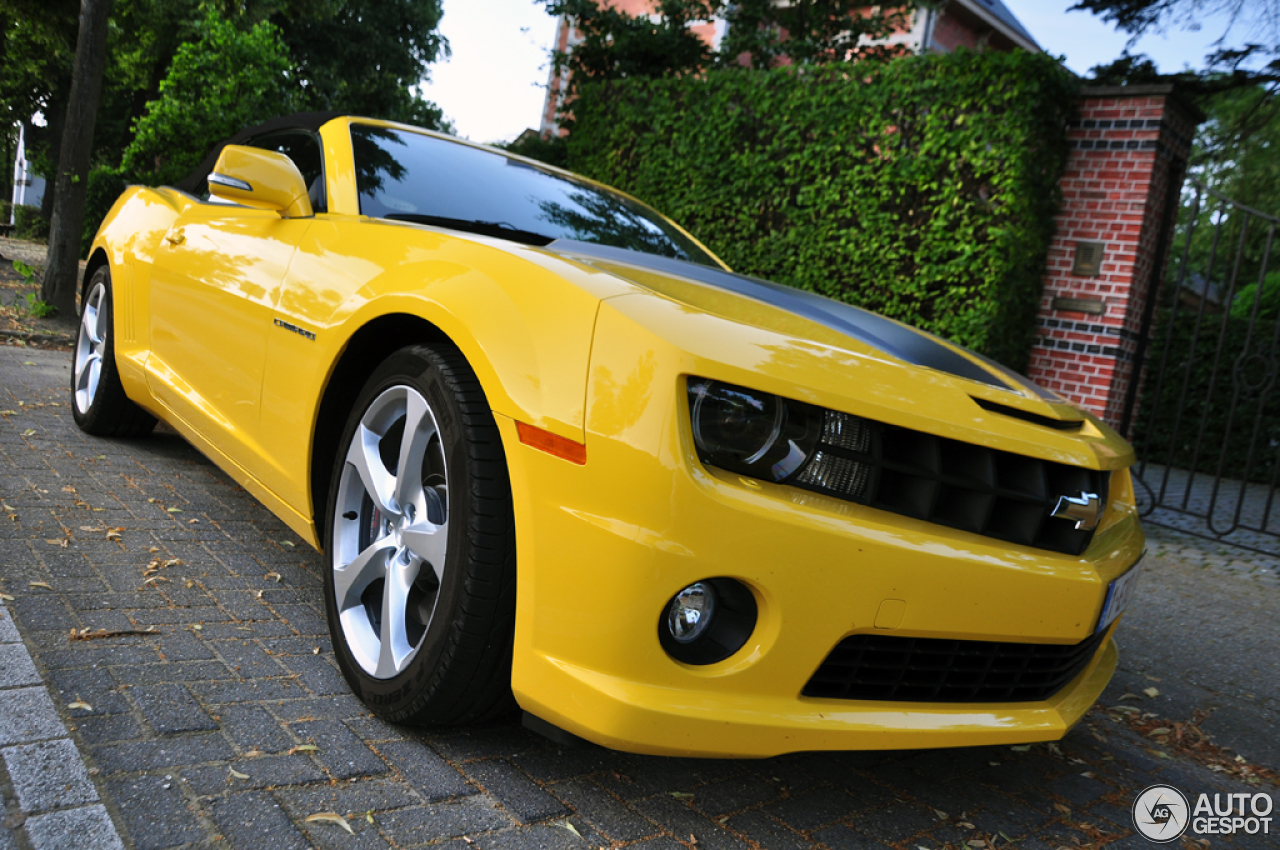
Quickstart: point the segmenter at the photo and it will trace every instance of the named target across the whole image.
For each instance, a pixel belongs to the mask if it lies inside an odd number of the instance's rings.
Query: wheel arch
[[[87,286],[93,275],[99,268],[109,265],[109,258],[104,248],[98,247],[92,251],[86,264],[86,268],[78,287],[80,302],[77,306],[77,315],[81,309]]]
[[[323,544],[325,537],[325,510],[329,497],[334,460],[347,420],[347,412],[355,402],[367,379],[382,362],[394,352],[409,345],[445,342],[456,346],[450,338],[434,324],[416,315],[400,313],[378,316],[359,328],[350,338],[331,371],[318,406],[312,441],[310,464],[310,494],[317,539]]]

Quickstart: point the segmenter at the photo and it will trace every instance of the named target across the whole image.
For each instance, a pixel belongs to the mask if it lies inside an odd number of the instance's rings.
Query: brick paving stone
[[[20,644],[0,644],[0,688],[12,688],[27,685],[41,685],[42,680],[24,646]]]
[[[300,741],[318,746],[320,751],[314,755],[336,778],[345,779],[383,774],[389,770],[387,764],[362,741],[344,724],[336,720],[316,720],[293,724],[291,728],[294,734]]]
[[[568,828],[557,825],[539,824],[531,827],[503,831],[485,836],[476,842],[482,850],[579,850],[590,846],[582,835],[571,832]]]
[[[191,803],[185,798],[178,782],[171,777],[150,775],[109,780],[107,787],[123,815],[123,823],[134,846],[139,850],[158,850],[201,841],[206,837],[203,827],[192,811]]]
[[[191,695],[187,688],[179,684],[158,684],[133,687],[129,692],[139,707],[148,724],[160,735],[170,735],[186,732],[206,731],[217,729],[218,725]]]
[[[759,811],[751,811],[730,817],[724,822],[726,827],[736,833],[748,836],[759,845],[774,850],[806,850],[815,846],[812,842]]]
[[[532,823],[567,814],[567,809],[550,794],[509,763],[499,760],[486,760],[468,764],[465,769],[470,777],[492,794],[522,823]]]
[[[271,755],[253,758],[238,759],[226,764],[193,766],[183,769],[183,775],[193,792],[200,795],[214,795],[225,791],[266,788],[284,785],[328,781],[328,777],[312,758],[303,753],[291,755]],[[233,776],[232,770],[241,773],[242,777]]]
[[[776,784],[754,776],[744,776],[698,788],[693,799],[693,806],[705,814],[715,817],[778,799],[781,792]]]
[[[829,823],[843,819],[852,813],[855,807],[853,799],[842,790],[828,787],[781,801],[767,806],[762,810],[797,831],[807,832]]]
[[[297,676],[299,681],[311,692],[318,695],[349,695],[350,688],[336,666],[325,656],[308,654],[295,656],[277,657],[277,661]]]
[[[97,805],[43,814],[29,819],[25,822],[25,829],[34,850],[65,850],[70,847],[79,850],[124,850],[124,847],[104,806]]]
[[[79,717],[75,718],[70,728],[82,742],[91,745],[97,745],[137,739],[145,735],[146,731],[142,723],[130,714],[106,715],[99,717],[83,712]]]
[[[831,850],[891,850],[884,843],[865,835],[846,825],[838,824],[814,833],[814,839]]]
[[[12,618],[6,611],[3,605],[0,605],[0,644],[21,643],[21,637],[14,623]]]
[[[38,741],[65,735],[63,724],[47,692],[43,687],[37,686],[0,691],[0,746]]]
[[[938,818],[924,806],[896,804],[890,807],[861,812],[853,816],[848,822],[860,832],[870,838],[886,843],[893,843],[936,827],[939,823]]]
[[[100,799],[85,766],[73,742],[65,737],[54,740],[0,749],[20,806],[25,813],[36,813],[95,802]]]
[[[551,746],[549,742],[542,742],[543,746],[533,747],[513,756],[510,760],[518,767],[536,780],[545,781],[557,781],[600,771],[612,770],[619,762],[618,754],[593,746],[582,746],[570,748]]]
[[[557,783],[549,789],[596,829],[613,841],[629,842],[657,834],[659,829],[652,823],[587,779],[580,779]]]
[[[747,850],[748,845],[715,822],[703,816],[681,801],[665,795],[639,800],[633,805],[637,812],[653,821],[681,840],[685,840],[692,836],[696,838],[697,846],[706,850]]]
[[[306,840],[280,806],[269,793],[255,791],[235,794],[228,797],[213,800],[209,806],[211,815],[223,837],[234,847],[251,848],[269,848],[273,850],[302,850],[308,846]]]
[[[234,752],[224,737],[216,733],[199,733],[172,738],[164,741],[145,740],[98,747],[92,751],[103,773],[127,772],[187,765],[195,765],[204,762],[229,759],[234,756]]]
[[[384,742],[376,746],[383,757],[404,776],[405,780],[428,802],[437,802],[454,797],[474,794],[479,790],[467,781],[461,772],[440,757],[425,744],[415,740]]]
[[[481,796],[472,796],[451,801],[395,810],[375,815],[376,824],[397,843],[411,846],[441,839],[473,835],[512,826],[512,820],[497,810],[493,802]]]
[[[257,750],[264,753],[273,753],[288,750],[296,743],[277,719],[261,706],[252,704],[229,704],[214,708],[217,722],[223,731],[241,751]]]

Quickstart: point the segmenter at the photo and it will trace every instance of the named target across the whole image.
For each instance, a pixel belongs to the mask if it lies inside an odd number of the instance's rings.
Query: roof
[[[1015,41],[1025,41],[1039,50],[1039,46],[1035,39],[1001,0],[960,0],[961,4],[990,19],[1001,28]]]

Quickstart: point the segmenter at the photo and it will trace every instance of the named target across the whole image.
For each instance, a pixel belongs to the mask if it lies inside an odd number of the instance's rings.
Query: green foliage
[[[13,260],[12,265],[13,269],[23,278],[26,283],[31,283],[35,276],[36,272],[34,267],[20,260]]]
[[[88,252],[98,228],[117,199],[129,183],[121,169],[104,166],[100,166],[91,170],[88,177],[86,192],[84,222],[81,243],[81,256],[88,256]]]
[[[40,208],[31,206],[21,205],[14,208],[15,224],[14,234],[16,238],[39,242],[46,242],[49,235],[50,222],[41,212]]]
[[[1267,387],[1266,374],[1274,362],[1270,352],[1275,321],[1259,322],[1250,334],[1250,320],[1233,315],[1209,314],[1198,319],[1195,311],[1182,309],[1174,319],[1166,309],[1159,317],[1150,355],[1152,365],[1134,430],[1134,443],[1141,457],[1150,462],[1240,479],[1270,482],[1280,439],[1280,394]],[[1155,365],[1168,351],[1167,367],[1157,384]]]
[[[1254,315],[1255,301],[1259,321],[1274,322],[1280,318],[1280,268],[1266,274],[1263,278],[1261,300],[1258,299],[1258,283],[1254,281],[1240,288],[1232,300],[1229,312],[1234,319],[1249,319]]]
[[[589,83],[576,105],[577,124],[568,141],[572,168],[637,195],[684,224],[737,270],[845,300],[942,335],[1016,368],[1023,368],[1032,342],[1043,268],[1057,203],[1057,183],[1067,155],[1065,128],[1074,110],[1076,83],[1054,60],[1041,54],[960,52],[894,61],[759,71],[725,70],[694,77]]]
[[[203,23],[199,40],[179,46],[166,79],[160,84],[160,98],[148,104],[146,112],[136,123],[134,139],[123,154],[122,169],[125,174],[136,175],[142,182],[165,183],[180,179],[201,161],[214,144],[241,128],[273,116],[297,111],[300,93],[292,78],[290,58],[275,26],[261,21],[247,31],[237,30],[233,24],[210,11]]]
[[[556,135],[545,139],[533,132],[527,131],[512,142],[498,146],[510,152],[546,163],[559,168],[569,169],[567,137]]]
[[[554,52],[553,61],[557,73],[570,72],[568,98],[562,110],[561,124],[573,126],[573,102],[583,84],[635,78],[698,75],[714,69],[770,68],[783,63],[816,64],[904,55],[905,47],[871,43],[903,28],[921,0],[907,0],[886,10],[877,0],[792,0],[784,5],[771,0],[657,0],[655,15],[634,17],[596,0],[541,0],[550,15],[570,15],[581,38],[569,52]],[[717,16],[727,22],[728,28],[719,50],[715,52],[694,27],[709,26]]]
[[[25,299],[28,313],[37,318],[48,318],[56,315],[58,311],[56,307],[41,300],[36,293],[27,293]]]

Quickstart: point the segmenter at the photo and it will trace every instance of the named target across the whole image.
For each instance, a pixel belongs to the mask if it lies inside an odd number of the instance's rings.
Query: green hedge
[[[1197,335],[1195,313],[1184,308],[1172,322],[1167,311],[1159,317],[1156,335],[1146,357],[1148,365],[1141,406],[1134,424],[1134,443],[1141,457],[1150,462],[1188,469],[1216,475],[1219,471],[1228,478],[1242,479],[1248,471],[1250,480],[1269,482],[1278,459],[1277,449],[1280,445],[1280,386],[1265,383],[1268,371],[1277,366],[1271,352],[1276,321],[1261,319],[1250,335],[1248,319],[1211,314],[1204,316]],[[1158,373],[1167,348],[1168,356],[1162,379]],[[1251,467],[1249,457],[1251,442],[1254,453]],[[1255,422],[1259,425],[1255,443]]]
[[[687,227],[736,270],[838,298],[921,327],[1023,370],[1033,338],[1043,270],[1059,194],[1057,184],[1067,156],[1066,128],[1073,115],[1077,83],[1055,60],[1041,54],[957,52],[876,63],[753,71],[734,69],[692,77],[589,83],[573,106],[575,125],[569,140],[570,167],[643,198]]]

